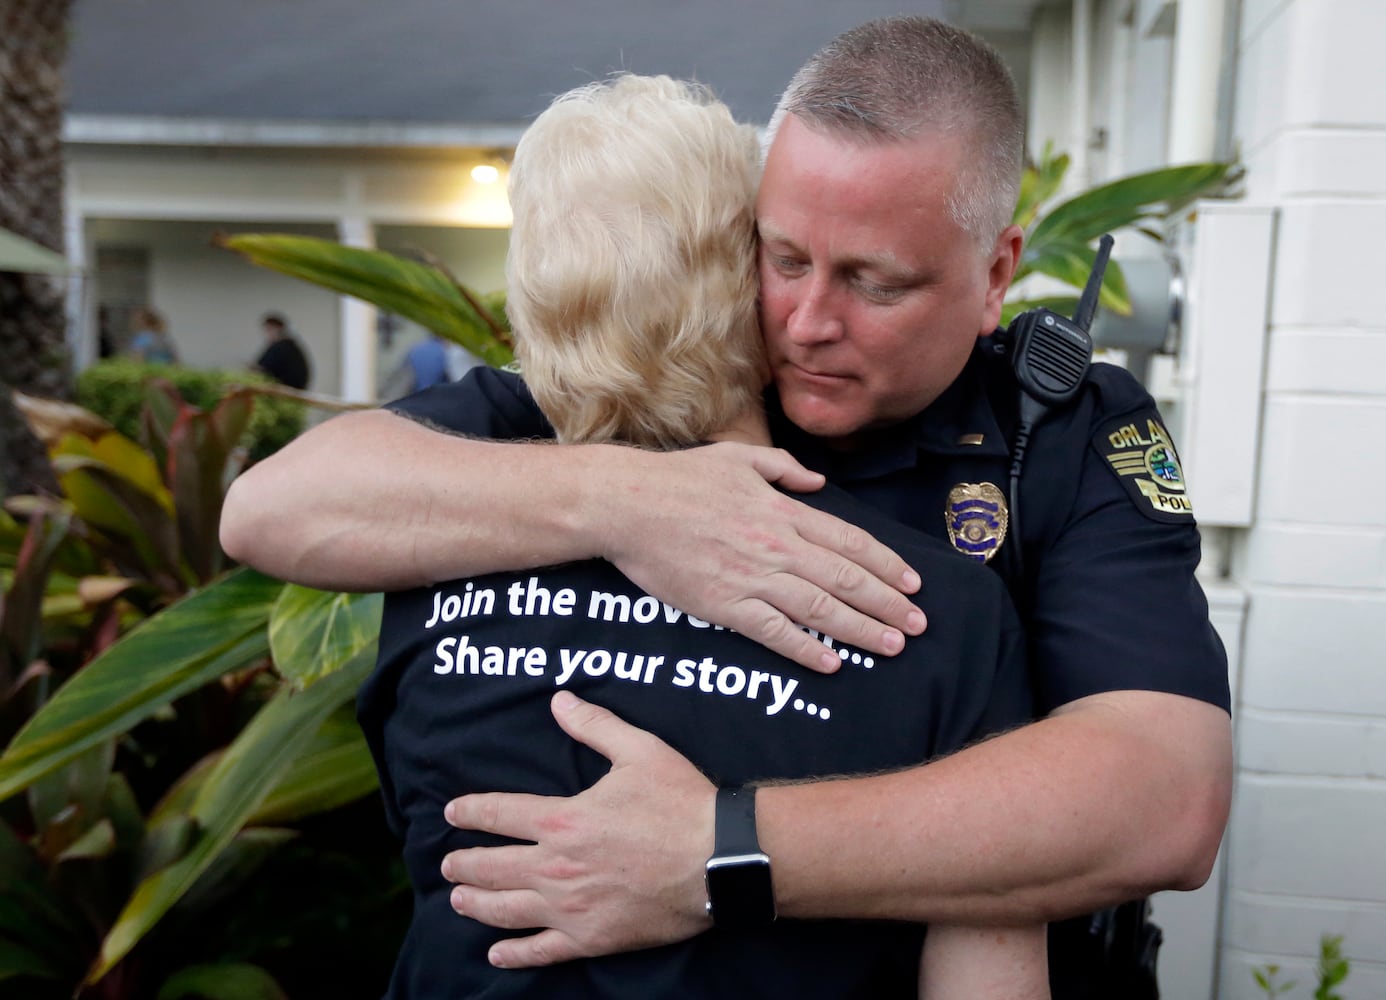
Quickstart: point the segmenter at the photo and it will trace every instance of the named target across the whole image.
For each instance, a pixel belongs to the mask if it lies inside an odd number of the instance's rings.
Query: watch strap
[[[715,809],[715,838],[714,857],[760,853],[756,827],[755,808],[756,789],[752,787],[718,788]]]

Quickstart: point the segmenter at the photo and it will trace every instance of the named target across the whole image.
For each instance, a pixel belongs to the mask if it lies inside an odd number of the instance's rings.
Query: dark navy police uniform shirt
[[[963,536],[953,547],[977,550],[966,539],[968,524],[979,526],[984,547],[996,548],[987,564],[1004,578],[1022,617],[1039,715],[1085,696],[1120,690],[1149,690],[1186,696],[1230,710],[1226,653],[1208,618],[1207,600],[1194,576],[1200,557],[1200,540],[1173,443],[1151,397],[1127,371],[1096,363],[1076,398],[1038,424],[1029,443],[1019,492],[1021,539],[1015,538],[1008,485],[1019,398],[1004,333],[982,339],[961,376],[918,417],[877,433],[867,446],[835,454],[791,424],[772,406],[772,433],[777,444],[855,496],[899,521],[946,540],[951,526]],[[1050,982],[1055,1000],[1086,1000],[1118,995],[1100,977],[1103,924],[1084,917],[1050,925]],[[967,520],[981,502],[995,506],[988,520]]]
[[[533,970],[494,970],[484,958],[490,943],[515,932],[497,931],[452,913],[439,865],[446,851],[499,841],[448,827],[441,813],[448,799],[468,791],[501,790],[570,796],[598,781],[609,764],[565,735],[551,718],[548,699],[559,689],[569,690],[660,736],[721,785],[880,770],[917,764],[1029,719],[1033,710],[1018,619],[1001,582],[983,568],[829,487],[805,502],[860,525],[891,546],[918,570],[925,583],[915,599],[930,617],[931,628],[893,659],[843,647],[844,669],[832,677],[807,671],[737,634],[702,622],[643,593],[607,562],[592,560],[527,572],[499,573],[386,596],[378,666],[357,700],[359,716],[377,762],[391,825],[402,836],[416,910],[391,983],[392,997],[915,997],[922,929],[904,923],[782,920],[764,931],[728,933],[714,929],[680,944]],[[547,431],[515,376],[476,368],[459,385],[440,387],[395,405],[448,428],[493,437],[541,436]]]
[[[1024,574],[1017,571],[1016,540],[1009,529],[988,564],[1005,578],[1023,619],[1040,715],[1084,696],[1118,690],[1149,690],[1183,695],[1230,709],[1225,651],[1209,620],[1206,599],[1194,576],[1200,557],[1200,540],[1172,443],[1151,397],[1125,369],[1095,363],[1077,397],[1039,423],[1029,443],[1020,490]],[[862,501],[905,524],[948,541],[952,491],[965,484],[992,484],[1008,506],[1010,450],[1018,398],[1003,335],[982,339],[963,373],[935,403],[914,419],[879,432],[871,443],[850,453],[833,453],[792,425],[772,405],[772,434],[776,444]]]

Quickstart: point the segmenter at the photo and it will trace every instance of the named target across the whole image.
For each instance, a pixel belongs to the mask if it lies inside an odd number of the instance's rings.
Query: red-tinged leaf
[[[123,734],[177,698],[217,678],[260,662],[268,653],[267,624],[270,610],[284,584],[241,568],[148,619],[81,669],[31,718],[0,757],[0,800],[9,797],[92,747]]]
[[[29,663],[37,658],[42,647],[42,604],[54,558],[69,530],[70,517],[62,508],[56,508],[31,520],[20,547],[12,580],[0,606],[0,691],[8,690]]]

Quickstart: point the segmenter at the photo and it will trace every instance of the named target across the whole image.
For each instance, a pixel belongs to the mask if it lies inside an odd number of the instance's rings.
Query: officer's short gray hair
[[[816,53],[791,80],[770,121],[766,148],[787,113],[809,126],[877,142],[904,140],[934,132],[963,137],[965,164],[948,203],[953,219],[989,250],[998,235],[1011,221],[1018,196],[1023,159],[1024,122],[1013,80],[1001,57],[991,46],[969,32],[934,19],[916,16],[899,16],[872,21],[844,33]]]

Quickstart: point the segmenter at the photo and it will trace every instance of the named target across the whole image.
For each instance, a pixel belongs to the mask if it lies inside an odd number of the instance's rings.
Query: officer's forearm
[[[970,923],[1048,921],[1084,913],[1157,890],[1194,888],[1207,878],[1225,825],[1231,790],[1231,742],[1228,716],[1216,707],[1177,696],[1142,692],[1120,692],[1084,699],[1039,722],[917,769],[874,777],[761,789],[758,798],[760,841],[773,860],[780,913],[796,917],[872,917]]]

